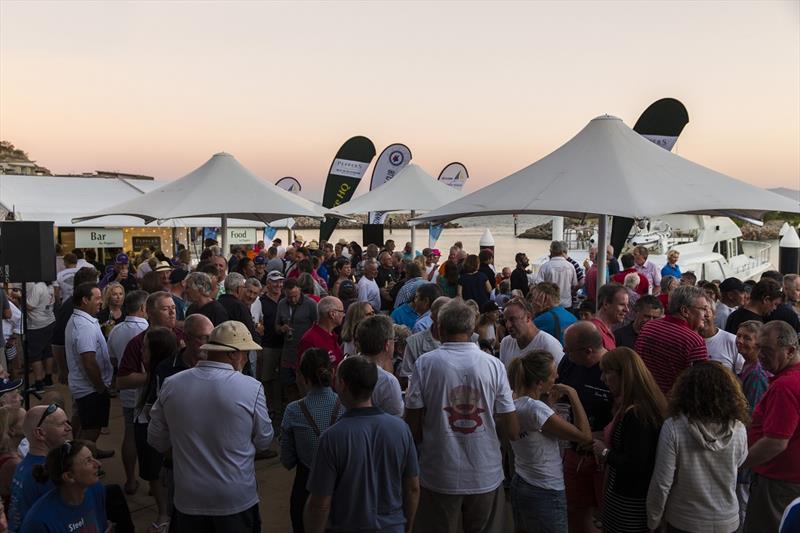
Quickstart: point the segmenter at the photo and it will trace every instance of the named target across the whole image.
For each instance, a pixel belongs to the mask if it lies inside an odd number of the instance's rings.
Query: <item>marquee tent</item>
[[[600,215],[598,262],[604,264],[607,239],[607,215],[635,218],[646,218],[675,213],[698,214],[760,218],[768,211],[800,212],[798,202],[735,179],[690,161],[663,149],[636,133],[616,117],[605,115],[594,119],[574,137],[556,150],[538,161],[492,184],[414,219],[418,222],[439,223],[463,217],[498,214],[543,214],[565,216]],[[605,278],[604,269],[600,269],[598,284]]]
[[[417,212],[425,212],[433,210],[460,198],[463,194],[461,191],[447,185],[433,177],[416,164],[410,163],[397,173],[392,179],[379,187],[336,207],[332,211],[343,216],[369,212],[410,212],[413,218]],[[412,247],[415,247],[415,229],[412,225],[411,232]]]
[[[216,154],[200,167],[183,177],[151,191],[146,194],[87,215],[74,218],[73,223],[108,215],[125,215],[138,217],[148,222],[182,218],[218,216],[222,218],[223,250],[226,244],[228,217],[267,222],[292,216],[300,216],[321,219],[330,212],[321,206],[263,180],[243,166],[231,155],[223,152]]]

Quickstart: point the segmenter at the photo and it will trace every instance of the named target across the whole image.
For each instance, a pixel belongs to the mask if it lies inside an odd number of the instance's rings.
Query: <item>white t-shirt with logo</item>
[[[736,345],[736,335],[719,328],[717,332],[714,336],[705,339],[708,353],[710,359],[721,363],[727,368],[731,369],[737,375],[740,373],[745,362],[743,356],[739,354]]]
[[[525,355],[535,350],[544,350],[548,352],[552,355],[556,365],[559,364],[564,355],[562,344],[554,337],[545,331],[540,330],[526,347],[520,348],[517,342],[517,340],[508,335],[501,341],[499,358],[507,368],[515,358]]]
[[[515,400],[515,404],[521,433],[519,439],[511,443],[515,456],[515,468],[517,473],[526,482],[537,487],[550,490],[565,490],[563,469],[558,438],[542,433],[542,427],[551,416],[559,416],[544,402],[525,396]]]
[[[502,460],[494,415],[508,413],[515,410],[505,368],[498,359],[482,351],[472,342],[447,342],[437,349],[422,355],[416,361],[406,396],[406,409],[425,409],[423,421],[423,441],[420,447],[419,463],[421,485],[431,491],[444,494],[480,494],[493,491],[501,485],[503,478]]]

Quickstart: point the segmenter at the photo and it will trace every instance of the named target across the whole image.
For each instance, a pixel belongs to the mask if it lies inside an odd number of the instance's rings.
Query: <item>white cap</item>
[[[790,228],[789,224],[786,222],[785,221],[779,231],[779,237],[783,237]]]

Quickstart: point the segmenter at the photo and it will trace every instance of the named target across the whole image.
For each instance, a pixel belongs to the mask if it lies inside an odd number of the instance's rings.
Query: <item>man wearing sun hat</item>
[[[159,261],[153,270],[159,274],[162,286],[162,290],[169,292],[171,290],[170,275],[173,269],[173,267],[169,262],[165,261]]]
[[[210,530],[232,532],[260,530],[259,501],[254,466],[256,452],[267,450],[273,440],[273,428],[269,417],[263,388],[260,382],[241,373],[248,360],[248,351],[261,349],[243,323],[228,320],[214,328],[207,343],[199,348],[207,352],[207,360],[200,360],[196,366],[173,376],[165,381],[151,410],[151,419],[148,431],[148,443],[161,453],[172,449],[175,485],[174,508],[169,531],[178,533]]]

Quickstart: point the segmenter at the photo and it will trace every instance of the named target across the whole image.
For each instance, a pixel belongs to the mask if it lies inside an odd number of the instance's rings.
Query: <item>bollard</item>
[[[783,274],[800,274],[800,237],[794,227],[789,226],[779,243],[779,261],[778,270]]]
[[[489,249],[494,253],[495,245],[495,241],[492,234],[487,227],[484,232],[479,241],[479,249],[481,250],[485,249]]]

